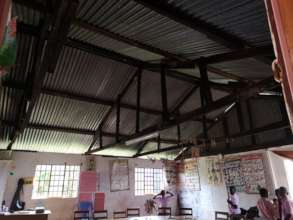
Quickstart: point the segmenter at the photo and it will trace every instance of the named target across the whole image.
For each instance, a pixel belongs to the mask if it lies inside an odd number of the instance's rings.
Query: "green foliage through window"
[[[33,187],[33,191],[32,198],[35,199],[41,199],[57,197],[68,198],[73,198],[77,196],[79,180],[80,170],[80,166],[70,165],[37,165],[36,168]]]

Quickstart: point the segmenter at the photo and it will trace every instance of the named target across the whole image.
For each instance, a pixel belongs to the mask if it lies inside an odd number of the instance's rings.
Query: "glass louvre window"
[[[70,165],[37,165],[36,168],[33,186],[33,190],[32,197],[34,199],[41,199],[61,197],[64,198],[73,198],[77,196],[79,180],[80,170],[80,166]]]
[[[165,186],[164,174],[163,169],[145,168],[135,168],[135,195],[137,196],[149,194],[158,194]]]

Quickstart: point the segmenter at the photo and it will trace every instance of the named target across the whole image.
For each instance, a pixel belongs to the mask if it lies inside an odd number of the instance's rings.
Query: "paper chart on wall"
[[[115,160],[110,162],[111,174],[110,172],[111,187],[111,191],[118,191],[129,190],[129,171],[128,160]]]
[[[177,163],[174,161],[169,161],[167,160],[162,163],[164,163],[164,167],[166,178],[166,179],[168,186],[172,188],[172,187],[176,187],[177,183]]]
[[[264,166],[263,162],[263,158],[261,154],[256,154],[252,155],[248,155],[241,158],[242,173],[244,177],[245,181],[245,192],[250,193],[258,193],[258,187],[266,187],[266,179]]]
[[[200,179],[198,167],[198,161],[197,159],[194,159],[190,160],[184,161],[184,180],[185,178],[184,184],[185,188],[186,188],[192,191],[200,191],[201,187],[200,186]]]
[[[223,173],[226,184],[227,187],[234,186],[235,186],[237,191],[239,192],[243,192],[244,190],[245,184],[245,180],[242,174],[241,164],[241,160],[239,159],[235,159],[233,160],[228,160],[224,162],[223,167]]]
[[[221,160],[217,157],[206,158],[206,163],[208,171],[208,180],[209,184],[216,185],[221,184],[222,182],[221,164]]]

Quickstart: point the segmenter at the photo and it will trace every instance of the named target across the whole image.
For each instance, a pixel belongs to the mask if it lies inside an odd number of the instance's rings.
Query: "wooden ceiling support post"
[[[210,88],[208,83],[208,79],[207,66],[204,62],[203,59],[199,64],[200,75],[201,77],[200,89],[201,107],[203,108],[212,103],[212,96]],[[203,135],[204,141],[205,139],[204,143],[207,151],[211,150],[210,149],[210,145],[207,145],[208,135],[207,131],[208,132],[206,120],[206,115],[205,112],[202,116]]]
[[[138,70],[141,70],[137,72],[137,89],[136,106],[136,132],[137,134],[140,130],[140,113],[141,109],[140,111],[141,105],[141,77],[142,73],[141,69]]]
[[[167,91],[166,78],[166,72],[164,64],[162,64],[161,67],[160,77],[161,87],[161,91],[162,109],[162,117],[163,121],[167,121],[169,120],[168,103]]]

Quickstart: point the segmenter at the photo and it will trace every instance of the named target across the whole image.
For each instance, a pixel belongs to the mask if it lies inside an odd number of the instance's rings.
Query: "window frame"
[[[134,192],[135,196],[155,195],[155,194],[159,193],[162,189],[166,187],[166,179],[164,174],[164,170],[163,168],[135,167],[134,172]]]
[[[33,183],[32,194],[31,198],[34,200],[46,199],[55,198],[77,198],[79,189],[79,182],[80,178],[81,166],[79,165],[74,165],[65,163],[63,164],[40,164],[36,165],[35,170]],[[40,186],[46,189],[40,190],[39,188]],[[43,175],[48,177],[40,177]],[[48,183],[45,185],[46,181]],[[48,174],[45,173],[48,172]],[[64,189],[67,188],[67,190]],[[61,186],[61,191],[60,189]]]

